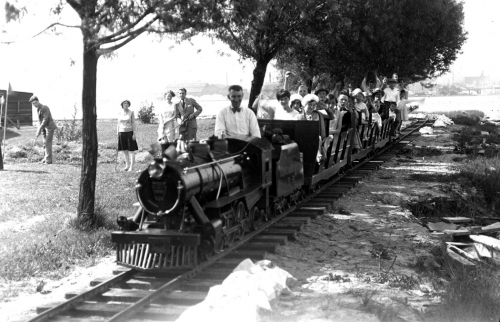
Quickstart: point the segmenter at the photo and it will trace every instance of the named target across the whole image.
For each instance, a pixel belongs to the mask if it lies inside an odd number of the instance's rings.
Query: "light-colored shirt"
[[[384,89],[384,95],[381,100],[383,103],[387,101],[388,102],[395,102],[396,104],[399,103],[400,97],[400,90],[395,87],[392,91],[390,87],[388,87]]]
[[[158,106],[158,116],[159,124],[158,133],[158,137],[162,137],[165,133],[165,130],[174,134],[173,129],[175,126],[174,118],[175,120],[176,112],[175,108],[177,103],[172,102],[172,100],[169,104],[167,100],[156,103],[155,107]]]
[[[118,117],[118,132],[129,132],[133,131],[133,123],[132,125],[133,119],[132,121],[133,115],[133,111],[129,110],[126,114],[120,113]]]
[[[320,119],[318,113],[314,113],[310,115],[306,114],[307,113],[304,113],[296,115],[296,120],[304,120],[315,121],[319,121]]]
[[[355,109],[357,112],[361,112],[361,118],[363,123],[367,123],[368,109],[365,103],[361,102],[356,102],[354,105]]]
[[[300,113],[292,108],[290,112],[285,111],[282,107],[276,109],[276,112],[274,116],[274,119],[279,120],[296,120],[296,116]]]
[[[220,138],[225,137],[242,139],[248,141],[253,137],[261,137],[260,131],[256,117],[253,111],[246,107],[242,106],[240,111],[236,113],[232,111],[231,106],[229,106],[222,109],[217,116],[215,124],[215,135]]]

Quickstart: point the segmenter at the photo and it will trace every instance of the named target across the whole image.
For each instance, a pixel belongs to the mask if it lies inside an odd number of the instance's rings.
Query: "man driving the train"
[[[233,85],[229,87],[227,96],[231,103],[230,106],[223,108],[219,113],[216,119],[215,128],[215,135],[221,138],[235,138],[247,141],[249,141],[254,137],[261,137],[260,131],[255,113],[250,109],[241,105],[243,98],[243,88],[239,85]]]

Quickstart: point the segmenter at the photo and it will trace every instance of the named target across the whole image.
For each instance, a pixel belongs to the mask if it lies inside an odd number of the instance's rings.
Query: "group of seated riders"
[[[259,100],[255,105],[258,119],[285,120],[308,120],[312,121],[329,120],[329,130],[330,134],[365,125],[370,128],[376,126],[381,129],[383,120],[393,119],[389,135],[397,137],[402,121],[408,119],[408,111],[406,107],[407,97],[407,92],[404,88],[400,89],[396,87],[395,79],[390,79],[384,89],[376,88],[364,93],[359,87],[350,92],[346,90],[342,91],[336,96],[324,88],[317,89],[314,94],[307,94],[307,87],[301,85],[296,93],[291,94],[289,90],[280,89],[276,95],[277,102]]]

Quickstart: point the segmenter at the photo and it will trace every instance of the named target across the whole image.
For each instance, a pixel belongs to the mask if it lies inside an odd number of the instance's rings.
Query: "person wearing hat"
[[[301,103],[304,108],[304,112],[302,114],[298,114],[296,117],[297,120],[301,120],[318,121],[320,120],[320,114],[316,111],[317,103],[319,102],[319,98],[317,95],[313,94],[308,94],[303,97],[303,98]]]
[[[375,88],[372,93],[371,96],[371,100],[369,101],[370,105],[367,105],[370,113],[371,118],[371,122],[376,123],[379,128],[379,130],[382,126],[382,121],[381,117],[379,113],[381,105],[382,92],[379,88]]]
[[[125,158],[126,166],[121,170],[126,171],[132,171],[135,163],[135,153],[138,149],[135,133],[136,133],[136,128],[135,121],[134,112],[129,109],[131,104],[129,100],[124,100],[121,104],[122,111],[118,115],[117,131],[118,141],[118,151],[123,151],[123,153]],[[130,155],[130,160],[129,157],[129,152],[131,152]]]
[[[302,104],[301,102],[303,98],[301,95],[297,94],[292,94],[290,98],[290,103],[292,108],[296,110],[298,113],[302,113],[303,111]]]
[[[38,117],[39,121],[39,125],[36,132],[35,141],[42,133],[44,141],[45,151],[44,159],[38,163],[45,164],[49,164],[53,163],[52,154],[52,147],[54,131],[58,128],[57,127],[52,117],[50,109],[45,105],[41,104],[37,96],[32,96],[29,101],[37,110]]]
[[[300,113],[290,106],[290,99],[291,95],[289,91],[287,90],[281,89],[277,92],[276,96],[281,106],[281,109],[280,107],[276,108],[275,114],[274,115],[274,119],[285,120],[295,120],[296,118],[295,117]]]
[[[381,116],[382,120],[388,119],[389,118],[389,114],[390,106],[393,104],[397,106],[399,102],[400,98],[400,94],[399,90],[395,87],[397,82],[393,79],[389,79],[388,82],[388,87],[384,89],[384,94],[381,100],[382,104],[383,102],[383,107],[381,112]]]
[[[315,95],[317,95],[319,99],[319,101],[316,109],[319,110],[327,109],[329,107],[329,103],[327,95],[328,95],[328,91],[324,88],[319,88],[321,89],[316,90]]]
[[[202,107],[198,104],[194,98],[186,98],[187,90],[184,88],[178,89],[179,101],[176,105],[176,111],[177,117],[181,119],[181,124],[179,128],[179,134],[184,141],[196,140],[197,128],[197,123],[196,119],[202,112]]]
[[[368,123],[369,115],[368,109],[365,103],[364,104],[365,97],[363,94],[362,90],[358,88],[357,88],[352,92],[352,96],[354,99],[354,107],[358,114],[358,120],[360,120],[360,124],[366,124]]]

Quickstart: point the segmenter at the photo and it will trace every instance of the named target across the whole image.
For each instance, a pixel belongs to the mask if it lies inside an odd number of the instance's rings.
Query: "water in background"
[[[458,110],[479,110],[485,113],[485,115],[494,118],[500,118],[500,95],[480,95],[478,96],[455,96],[433,97],[427,97],[423,98],[415,97],[410,97],[409,99],[419,102],[419,108],[416,112],[426,112],[430,113],[439,112],[446,112]]]
[[[478,110],[482,111],[488,116],[500,119],[500,95],[459,96],[432,97],[410,97],[410,101],[420,106],[417,112],[426,112],[430,113],[441,112],[447,112],[457,110]],[[201,117],[209,117],[217,115],[222,108],[227,107],[230,103],[228,99],[222,95],[207,95],[200,97],[195,97],[196,101],[202,106],[203,110]],[[97,109],[98,119],[116,119],[117,115],[120,110],[120,103],[115,100],[98,99]],[[131,108],[137,113],[142,103],[153,103],[159,98],[148,100],[141,97],[131,97],[127,98],[133,102]],[[73,108],[67,108],[53,111],[53,115],[55,119],[70,119],[73,112]],[[77,119],[81,119],[81,108],[78,108]],[[244,99],[242,103],[243,107],[248,105],[248,99]],[[277,101],[273,100],[278,107]],[[36,121],[36,114],[34,118]]]

